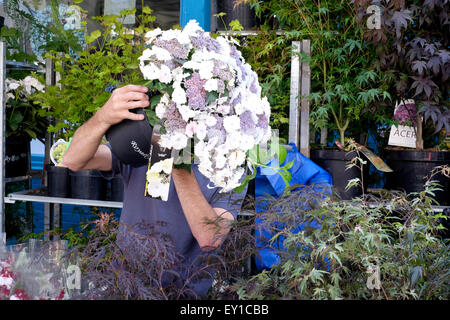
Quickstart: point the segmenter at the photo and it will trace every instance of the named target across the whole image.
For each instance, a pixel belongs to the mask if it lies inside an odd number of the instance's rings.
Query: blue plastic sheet
[[[298,184],[304,186],[312,186],[313,190],[325,195],[331,194],[332,180],[331,175],[308,158],[304,156],[299,152],[294,143],[290,143],[292,150],[287,151],[287,156],[281,166],[283,166],[289,162],[294,161],[293,165],[289,170],[291,174],[290,186]],[[258,216],[255,220],[256,228],[255,227],[256,246],[259,254],[256,258],[256,266],[258,270],[269,269],[273,266],[281,262],[278,252],[283,249],[284,236],[280,236],[271,246],[267,246],[267,240],[272,238],[275,235],[273,230],[268,230],[262,227],[264,222]],[[266,201],[261,201],[261,199],[266,199],[268,196],[277,198],[283,194],[286,186],[282,178],[272,169],[258,167],[255,182],[256,212],[263,212],[267,203]],[[296,233],[303,229],[308,225],[315,228],[320,228],[320,224],[317,222],[299,224],[292,232]],[[275,167],[279,167],[278,159],[275,159],[266,166]],[[283,226],[275,222],[274,228],[282,228]],[[292,191],[301,193],[302,186]]]

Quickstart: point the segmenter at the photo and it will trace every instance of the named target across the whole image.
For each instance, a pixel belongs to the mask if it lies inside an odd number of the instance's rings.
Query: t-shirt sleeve
[[[112,159],[112,169],[109,171],[100,171],[101,174],[105,179],[110,180],[119,175],[121,175],[122,171],[122,165],[120,161],[115,155],[112,151],[111,151]],[[104,144],[111,150],[111,148],[110,144],[108,143]]]

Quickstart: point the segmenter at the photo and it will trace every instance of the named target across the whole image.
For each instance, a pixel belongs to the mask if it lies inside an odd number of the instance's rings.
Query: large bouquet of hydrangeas
[[[215,38],[201,28],[196,21],[192,20],[181,30],[168,30],[154,29],[146,34],[146,48],[140,58],[140,68],[150,90],[158,90],[160,94],[151,99],[151,105],[155,108],[149,108],[147,116],[162,125],[164,129],[160,142],[161,147],[178,150],[186,149],[191,139],[195,138],[194,153],[199,163],[199,171],[224,192],[234,189],[241,184],[240,180],[244,174],[249,152],[254,146],[268,141],[272,131],[269,125],[270,106],[266,97],[261,98],[261,90],[257,75],[245,61],[236,47],[237,43],[232,38],[221,36]]]

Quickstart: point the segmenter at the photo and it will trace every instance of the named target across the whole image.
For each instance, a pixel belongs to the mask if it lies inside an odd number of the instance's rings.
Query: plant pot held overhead
[[[106,138],[110,144],[113,153],[124,163],[136,167],[147,165],[149,160],[149,153],[151,145],[152,128],[148,121],[143,108],[136,108],[129,111],[139,114],[144,114],[145,118],[144,120],[130,120],[126,119],[119,123],[110,127],[110,128],[106,133]]]

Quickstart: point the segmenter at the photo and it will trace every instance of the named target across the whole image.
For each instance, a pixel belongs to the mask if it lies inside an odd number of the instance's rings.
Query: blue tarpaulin
[[[294,185],[311,186],[314,190],[323,194],[331,194],[332,178],[330,174],[298,151],[294,143],[290,143],[292,150],[287,151],[287,156],[281,166],[283,166],[289,162],[294,161],[293,165],[289,170],[291,174],[290,186]],[[269,247],[266,242],[275,235],[273,230],[268,230],[263,227],[261,217],[257,217],[255,221],[256,226],[255,231],[256,245],[259,255],[256,259],[256,266],[258,270],[269,269],[274,265],[280,263],[280,258],[277,251],[283,250],[283,243],[284,239],[282,236],[277,239],[278,241]],[[267,199],[268,196],[277,198],[283,194],[286,186],[282,178],[272,169],[258,167],[255,182],[256,212],[264,212],[267,202],[260,199]],[[266,164],[271,167],[279,167],[277,158]],[[292,232],[297,232],[307,227],[306,223],[301,223]],[[320,224],[316,222],[308,223],[309,227],[320,228]],[[302,186],[292,191],[301,192]],[[278,224],[277,228],[282,227]]]

